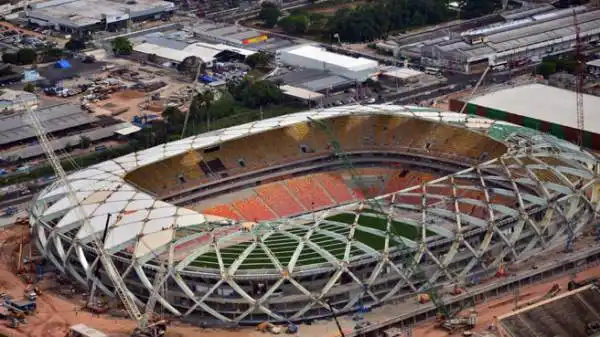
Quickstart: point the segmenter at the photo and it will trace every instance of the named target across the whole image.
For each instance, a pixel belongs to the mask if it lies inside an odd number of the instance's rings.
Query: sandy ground
[[[16,329],[9,328],[6,321],[0,321],[0,332],[11,337],[64,337],[69,326],[79,323],[83,323],[100,330],[114,337],[129,336],[136,324],[132,320],[120,319],[103,315],[97,316],[81,310],[80,305],[46,291],[40,297],[37,301],[38,309],[35,315],[27,317],[27,323]],[[25,282],[14,273],[14,267],[21,237],[27,243],[29,228],[25,226],[12,226],[3,229],[0,233],[0,287],[16,298],[21,297],[26,286]],[[181,324],[176,324],[169,328],[168,336],[178,336],[235,337],[247,337],[252,329],[230,331],[207,329],[202,329]]]

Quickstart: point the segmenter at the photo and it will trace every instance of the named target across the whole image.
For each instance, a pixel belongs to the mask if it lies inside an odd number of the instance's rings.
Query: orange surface
[[[263,201],[256,197],[252,197],[234,202],[233,206],[240,214],[244,220],[251,221],[260,221],[274,219],[277,217],[272,211],[270,211]]]
[[[332,206],[334,202],[325,192],[321,186],[309,176],[290,179],[286,182],[290,190],[308,210],[316,209],[320,209]]]
[[[354,197],[348,187],[340,176],[336,174],[326,173],[321,174],[317,174],[315,177],[328,192],[334,200],[338,203],[343,203],[348,202],[354,200]]]
[[[273,183],[255,188],[255,190],[265,203],[276,213],[280,216],[283,217],[302,213],[307,211],[290,195],[288,190],[280,183]]]
[[[237,220],[241,219],[238,213],[228,205],[218,205],[204,210],[203,209],[203,213],[208,214],[225,217],[228,218]]]

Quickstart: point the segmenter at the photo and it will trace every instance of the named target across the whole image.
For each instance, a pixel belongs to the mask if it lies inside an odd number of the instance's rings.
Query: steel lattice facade
[[[366,305],[377,305],[394,299],[411,298],[433,284],[468,283],[495,271],[501,263],[527,258],[575,238],[597,216],[600,193],[598,160],[595,156],[557,138],[502,122],[414,107],[382,105],[341,107],[288,115],[188,138],[101,163],[68,176],[80,202],[79,206],[70,204],[64,185],[53,184],[38,195],[31,209],[31,223],[38,247],[60,270],[87,287],[93,280],[104,293],[112,294],[111,283],[104,274],[96,280],[90,271],[99,262],[90,244],[93,235],[102,235],[108,213],[119,215],[111,217],[104,247],[112,255],[130,290],[141,304],[147,297],[158,263],[168,263],[168,270],[159,302],[170,312],[197,322],[217,321],[242,324],[264,321],[301,321],[330,315],[326,301],[340,312],[349,312]],[[228,140],[306,121],[354,114],[365,115],[408,116],[473,129],[502,140],[509,149],[504,155],[425,183],[376,198],[379,209],[375,212],[374,201],[355,202],[313,214],[258,224],[248,231],[239,223],[174,206],[139,190],[123,179],[128,172],[193,149],[202,149]],[[397,236],[391,229],[397,222],[418,228],[419,234],[412,238]],[[80,206],[89,217],[90,228],[85,228],[75,208]],[[364,243],[366,235],[382,240],[378,250]],[[365,217],[381,220],[381,228],[364,225]],[[213,267],[194,263],[207,255],[214,259]],[[331,217],[340,213],[353,215],[354,219],[344,222]],[[436,161],[429,156],[423,160]]]

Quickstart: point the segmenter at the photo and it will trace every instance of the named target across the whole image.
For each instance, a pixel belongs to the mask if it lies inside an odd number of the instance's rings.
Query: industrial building
[[[37,95],[29,92],[9,89],[0,89],[0,115],[4,115],[9,114],[16,112],[20,112],[24,111],[28,109],[37,109],[39,102]]]
[[[45,107],[38,109],[39,118],[44,124],[47,132],[57,136],[72,132],[77,129],[82,129],[86,128],[91,124],[97,121],[97,118],[82,110],[80,105],[67,103]],[[25,113],[22,112],[0,117],[0,148],[7,148],[22,143],[29,142],[36,137],[35,130],[31,125]]]
[[[497,120],[502,120],[552,134],[560,138],[576,142],[578,139],[576,105],[576,94],[572,91],[541,84],[528,84],[528,85],[513,87],[481,95],[469,101],[465,110],[467,114],[482,116]],[[600,150],[600,97],[583,94],[584,119],[585,123],[583,141],[584,146]],[[450,110],[458,112],[462,109],[464,102],[456,99],[450,99]]]
[[[276,56],[278,62],[287,65],[295,67],[325,71],[360,82],[377,75],[379,66],[377,61],[361,57],[353,57],[335,53],[328,51],[324,48],[317,46],[308,44],[304,44],[278,50]]]
[[[587,69],[590,74],[597,77],[600,77],[600,59],[596,59],[586,63]]]
[[[223,44],[257,50],[274,51],[281,48],[288,47],[294,43],[292,41],[269,35],[268,33],[245,27],[226,23],[217,23],[209,21],[202,21],[191,26],[184,27],[183,31],[193,34],[193,36],[209,43]]]
[[[113,30],[127,27],[128,21],[141,21],[154,18],[160,18],[170,14],[176,9],[174,3],[161,0],[147,0],[125,1],[103,0],[51,0],[45,2],[30,4],[24,12],[26,19],[33,23],[60,31],[71,33],[81,33],[105,30]]]
[[[461,32],[453,31],[444,32],[440,30],[437,35],[432,35],[430,39],[422,41],[412,41],[409,45],[396,46],[395,54],[413,57],[419,57],[424,65],[443,68],[459,72],[472,73],[481,72],[489,66],[502,67],[512,67],[519,66],[532,62],[536,62],[547,56],[564,53],[573,50],[575,45],[575,29],[573,12],[575,11],[580,30],[580,35],[583,43],[594,45],[600,40],[600,10],[580,6],[572,9],[557,9],[547,6],[543,12],[537,11],[524,11],[501,17],[502,21]]]
[[[133,296],[143,302],[153,292],[165,311],[197,324],[257,324],[263,322],[315,321],[333,315],[322,303],[331,303],[340,315],[391,303],[416,311],[414,300],[424,282],[440,289],[461,281],[494,277],[504,256],[517,263],[547,252],[548,248],[563,246],[569,230],[578,237],[594,218],[598,191],[593,169],[599,164],[595,156],[553,136],[485,118],[410,106],[375,105],[367,106],[347,106],[288,114],[189,137],[101,163],[71,174],[67,179],[79,202],[74,202],[64,185],[52,184],[36,195],[29,213],[35,244],[60,271],[87,287],[93,278],[100,292],[111,295],[116,273]],[[334,178],[317,183],[311,178],[316,169],[338,169],[344,165],[320,128],[314,126],[320,122],[329,124],[355,165],[371,168],[376,161],[395,159],[414,165],[404,176],[409,187],[393,187],[388,194],[367,200],[353,197],[349,186]],[[206,192],[211,198],[241,186],[255,186],[292,176],[292,172],[320,190],[321,200],[305,198],[319,190],[283,188],[250,202],[231,204],[237,211],[204,212],[194,208],[193,199]],[[114,262],[114,269],[107,273],[91,240],[106,229],[104,240],[98,244]],[[178,274],[165,273],[162,290],[155,293],[152,281],[161,265],[167,265],[165,270],[176,270]],[[408,176],[431,177],[433,167],[438,168],[436,180],[413,180]],[[563,172],[580,182],[576,186],[557,177]],[[308,208],[294,210],[289,207],[303,197]],[[377,221],[384,211],[388,226],[392,224],[398,231],[386,230],[386,222]],[[269,220],[252,219],[258,213],[274,217]],[[443,262],[431,263],[438,256],[444,256]],[[370,205],[385,203],[380,211]],[[250,185],[248,178],[261,180]],[[315,211],[328,204],[325,212]],[[91,271],[98,264],[98,274]]]
[[[221,57],[235,57],[243,61],[248,56],[254,54],[255,51],[219,43],[208,43],[199,41],[191,35],[180,32],[171,34],[154,33],[134,39],[134,56],[141,60],[148,60],[151,54],[155,59],[153,62],[175,66],[188,57],[196,57],[200,59],[208,66],[212,66],[213,62]]]

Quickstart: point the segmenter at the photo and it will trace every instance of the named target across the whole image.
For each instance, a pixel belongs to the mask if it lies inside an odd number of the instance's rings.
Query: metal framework
[[[517,260],[532,256],[552,247],[563,245],[571,224],[575,235],[597,215],[600,196],[599,163],[595,157],[574,145],[535,131],[482,118],[441,112],[425,108],[383,105],[342,107],[287,115],[187,138],[96,165],[66,177],[79,203],[72,202],[67,189],[62,183],[54,183],[37,196],[31,210],[31,221],[38,246],[59,269],[85,285],[99,259],[91,239],[104,229],[107,213],[121,214],[111,219],[103,253],[113,259],[128,288],[138,297],[154,293],[161,306],[173,314],[204,322],[253,323],[268,320],[287,322],[329,316],[329,302],[338,313],[355,311],[361,301],[368,305],[375,305],[401,298],[410,298],[423,287],[423,278],[405,263],[411,259],[418,262],[429,284],[439,286],[493,273],[505,259]],[[432,120],[499,135],[510,148],[506,154],[466,169],[458,165],[455,173],[375,199],[385,207],[385,214],[362,211],[370,207],[362,201],[295,218],[262,223],[253,230],[243,230],[239,224],[226,225],[224,219],[199,213],[162,202],[128,184],[124,176],[137,168],[197,149],[258,133],[305,122],[349,115],[398,116]],[[387,231],[367,226],[363,221],[366,217],[386,219],[388,227],[393,220],[417,228],[423,233],[420,240],[394,236]],[[165,294],[156,293],[147,273],[162,276]],[[165,271],[161,271],[156,252],[164,252],[173,246]],[[360,235],[380,238],[384,248],[376,249],[364,243]],[[340,213],[355,215],[351,224],[330,217]],[[412,153],[431,165],[437,160],[430,154]],[[98,282],[99,291],[114,295],[112,285]],[[486,210],[481,214],[465,212],[463,204]],[[82,208],[90,225],[86,227],[77,212]],[[217,224],[220,220],[222,225],[208,228],[206,223]],[[463,191],[477,192],[479,197],[473,197]],[[400,239],[405,249],[398,249]]]

